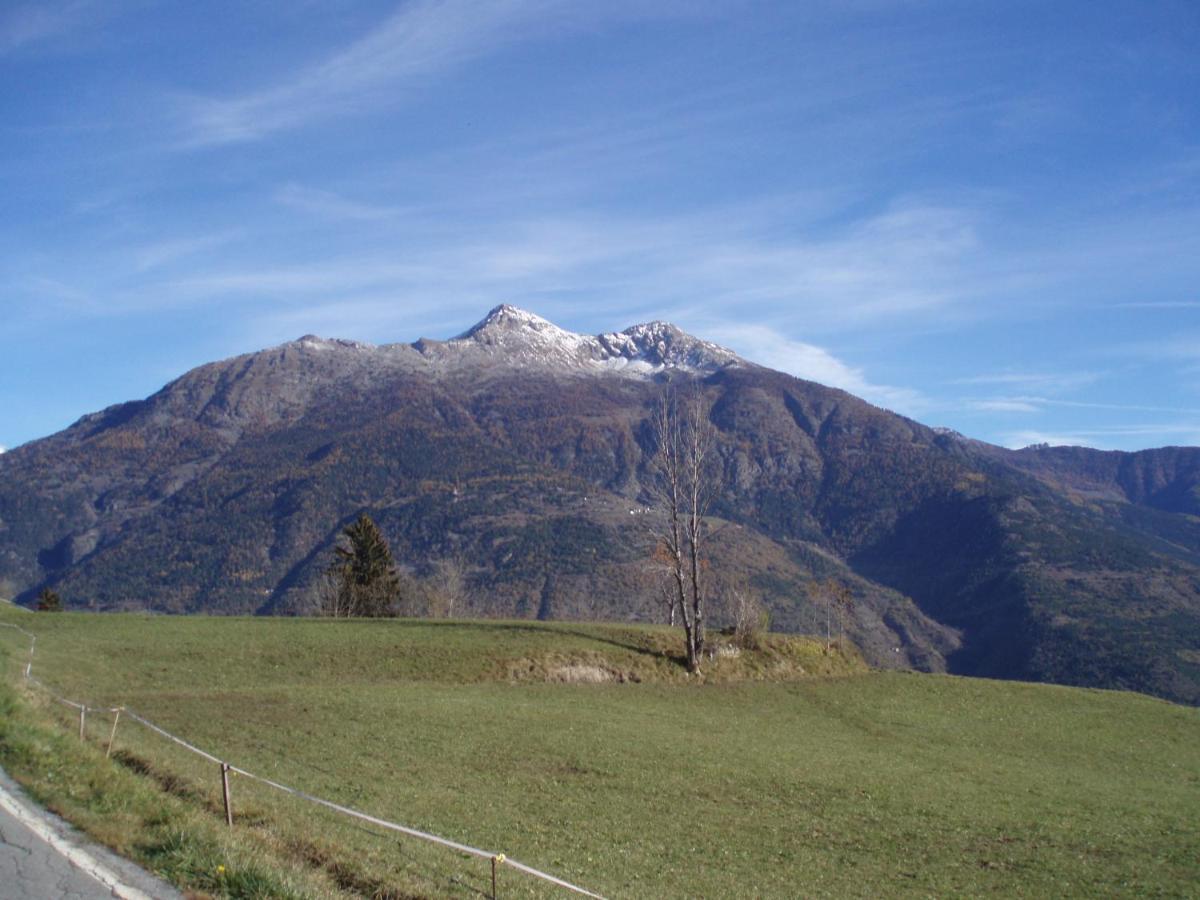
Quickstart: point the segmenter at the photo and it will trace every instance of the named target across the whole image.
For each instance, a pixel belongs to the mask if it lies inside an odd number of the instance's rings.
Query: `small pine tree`
[[[335,559],[327,571],[332,583],[330,587],[336,601],[326,605],[334,610],[333,615],[368,617],[381,617],[395,614],[400,592],[400,582],[390,549],[382,533],[374,521],[364,513],[352,524],[343,530],[343,534],[349,541],[350,547],[338,546],[334,548]]]
[[[62,602],[60,597],[57,592],[48,587],[44,587],[38,596],[37,611],[42,612],[58,612],[62,611]]]

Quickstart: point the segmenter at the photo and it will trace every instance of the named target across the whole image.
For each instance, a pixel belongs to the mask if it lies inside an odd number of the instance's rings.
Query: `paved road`
[[[36,807],[4,772],[0,769],[0,900],[110,900],[115,897],[131,900],[181,900],[181,895],[168,885],[151,876],[131,863],[88,841],[63,821]]]

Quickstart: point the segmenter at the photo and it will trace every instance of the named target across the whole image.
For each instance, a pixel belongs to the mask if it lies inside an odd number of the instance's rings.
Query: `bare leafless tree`
[[[706,516],[715,493],[717,478],[715,471],[715,429],[708,416],[708,408],[697,385],[683,394],[673,387],[664,392],[651,421],[655,442],[653,489],[659,502],[662,521],[656,532],[656,552],[664,558],[669,572],[672,604],[684,629],[688,670],[699,672],[705,640],[705,593],[703,552],[706,536]]]
[[[438,560],[434,563],[433,572],[428,582],[429,596],[429,615],[434,617],[451,618],[463,611],[469,598],[469,591],[465,564],[459,556],[453,555]]]
[[[348,617],[352,615],[352,605],[348,591],[345,587],[344,580],[327,571],[322,574],[313,588],[313,595],[315,599],[315,615],[329,617]]]
[[[835,601],[837,605],[836,611],[839,628],[839,645],[845,653],[846,638],[845,633],[847,622],[852,619],[855,603],[854,595],[850,588],[843,584],[835,595]]]
[[[769,624],[769,615],[763,603],[744,584],[734,583],[726,589],[726,599],[727,611],[732,621],[735,643],[744,650],[756,650],[760,648],[762,637]]]
[[[669,572],[658,580],[657,586],[657,598],[664,611],[667,623],[671,628],[677,624],[678,608],[674,587],[674,579]]]
[[[840,581],[831,577],[823,580],[810,582],[808,586],[809,598],[816,606],[824,611],[825,623],[826,649],[827,653],[832,647],[832,631],[833,619],[837,620],[841,644],[845,642],[845,624],[853,609],[854,598],[850,588]]]
[[[655,544],[649,558],[640,569],[643,586],[648,590],[653,599],[656,610],[660,612],[669,626],[676,625],[677,609],[675,599],[673,568],[673,559],[662,540],[658,536],[658,532],[651,527],[650,532]]]

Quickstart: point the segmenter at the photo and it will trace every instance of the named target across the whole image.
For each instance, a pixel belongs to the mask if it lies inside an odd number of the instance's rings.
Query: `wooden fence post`
[[[86,706],[80,706],[79,729],[79,738],[81,742],[85,740],[85,732]]]
[[[233,824],[233,817],[230,797],[229,778],[230,764],[222,762],[221,767],[222,789],[224,808],[227,826],[232,828]]]
[[[497,872],[498,866],[504,863],[506,858],[502,852],[491,857],[491,869],[492,887],[491,900],[497,900]]]
[[[122,708],[118,707],[115,711],[114,720],[110,734],[110,738],[107,745],[106,754],[106,758],[110,757],[112,751],[118,724]]]

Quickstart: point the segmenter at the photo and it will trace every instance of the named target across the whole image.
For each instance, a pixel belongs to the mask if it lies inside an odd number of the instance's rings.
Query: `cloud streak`
[[[1195,414],[1200,415],[1200,408],[1175,407],[1156,405],[1114,403],[1076,401],[1038,397],[1024,398],[1032,404],[1080,409],[1107,410],[1138,412],[1160,412],[1182,414]]]
[[[74,2],[58,3],[47,2],[14,6],[0,16],[0,57],[22,50],[30,46],[56,38],[79,27],[89,19],[95,4],[89,0],[74,0]]]
[[[675,317],[695,326],[730,321],[730,311],[752,304],[777,333],[810,335],[947,311],[974,291],[966,264],[977,243],[967,213],[938,207],[907,206],[860,218],[834,233],[779,235],[775,211],[736,206],[688,216],[551,216],[465,223],[452,215],[446,222],[425,209],[362,203],[336,193],[286,184],[274,198],[288,209],[302,208],[317,219],[365,226],[373,235],[365,248],[349,230],[340,246],[329,246],[316,262],[289,251],[294,218],[274,236],[260,229],[246,246],[252,253],[244,264],[213,265],[207,252],[233,242],[241,230],[185,235],[105,251],[105,260],[123,256],[134,263],[105,280],[104,268],[92,271],[88,291],[107,298],[94,314],[121,315],[151,308],[249,303],[293,317],[306,306],[324,306],[335,296],[388,295],[418,316],[424,311],[462,309],[467,316],[498,302],[518,302],[568,321],[598,307],[624,317]],[[47,280],[44,289],[62,294]]]
[[[952,384],[968,386],[1003,386],[1050,393],[1061,393],[1085,387],[1101,379],[1101,374],[1093,371],[1073,371],[1047,372],[1004,372],[953,379]]]
[[[1172,439],[1179,438],[1177,445],[1192,446],[1200,444],[1200,422],[1190,423],[1155,423],[1140,425],[1116,426],[1060,432],[1046,432],[1034,430],[1024,430],[1004,433],[1003,444],[1013,449],[1039,444],[1048,444],[1052,446],[1084,446],[1099,449],[1116,449],[1129,441],[1147,437]]]
[[[274,196],[275,201],[284,207],[309,214],[326,220],[374,223],[396,218],[406,212],[402,207],[366,203],[349,199],[335,192],[308,187],[290,182],[278,189]]]
[[[789,338],[765,326],[724,323],[705,330],[705,334],[726,345],[753,362],[806,379],[847,391],[881,406],[910,415],[930,407],[930,401],[918,391],[908,388],[881,384],[871,381],[862,369],[845,363],[823,347]]]
[[[1025,400],[1017,399],[999,399],[968,401],[967,405],[972,409],[987,412],[1022,413],[1037,413],[1042,411],[1042,406]]]
[[[185,237],[158,241],[140,246],[133,250],[133,264],[135,271],[142,273],[161,268],[195,255],[220,247],[235,239],[240,233],[232,230],[213,234]]]
[[[419,0],[406,4],[363,37],[284,78],[271,87],[226,98],[192,97],[183,99],[184,142],[191,145],[214,145],[254,141],[307,123],[403,101],[427,79],[512,44],[536,39],[553,32],[570,32],[599,22],[647,17],[647,13],[630,0],[612,0],[603,4],[579,4],[564,0],[492,0],[486,4],[457,0]],[[658,14],[678,16],[697,14],[673,3],[665,6]]]

